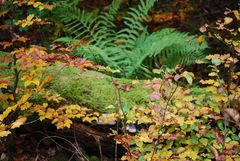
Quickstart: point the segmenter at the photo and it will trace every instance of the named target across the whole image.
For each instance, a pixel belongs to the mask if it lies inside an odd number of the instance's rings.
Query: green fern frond
[[[179,32],[173,29],[164,29],[157,32],[147,35],[140,37],[141,41],[139,39],[138,41],[138,45],[136,48],[136,54],[135,59],[136,59],[138,63],[134,63],[138,66],[142,64],[149,65],[145,63],[147,59],[149,59],[155,62],[151,62],[156,66],[156,64],[158,64],[165,65],[169,67],[173,67],[179,64],[182,64],[187,65],[193,63],[196,59],[200,59],[204,57],[202,51],[206,49],[208,44],[204,43],[200,46],[193,36],[188,36],[188,34],[186,33]],[[140,67],[136,67],[134,68],[138,68]]]
[[[153,7],[154,3],[158,0],[147,0],[145,3],[144,0],[140,0],[140,4],[138,5],[138,9],[132,8],[131,7],[127,13],[129,16],[123,18],[123,22],[129,30],[125,30],[125,28],[123,29],[118,32],[117,41],[118,44],[122,44],[118,47],[120,47],[127,50],[131,50],[134,48],[136,41],[140,34],[139,31],[143,31],[145,27],[144,27],[142,23],[146,18],[147,20],[149,10]]]
[[[113,15],[118,13],[119,10],[121,5],[123,2],[123,0],[113,0],[110,6],[109,14]]]
[[[125,27],[118,32],[115,23],[115,16],[121,4],[118,0],[114,0],[112,3],[112,8],[107,12],[103,12],[98,15],[77,9],[76,7],[67,8],[65,12],[62,16],[62,20],[66,25],[70,33],[76,38],[80,38],[79,42],[83,40],[88,40],[88,43],[77,48],[77,54],[83,57],[87,58],[100,64],[106,65],[120,70],[122,72],[122,76],[127,77],[134,77],[140,75],[148,76],[152,68],[164,65],[171,67],[181,64],[187,65],[188,64],[194,63],[195,60],[203,57],[203,51],[207,48],[207,44],[205,42],[199,45],[194,36],[189,36],[188,33],[180,32],[174,29],[164,29],[150,34],[142,23],[147,17],[149,11],[154,4],[156,0],[140,0],[140,3],[137,8],[130,8],[123,20]],[[58,40],[66,43],[70,43],[77,39],[66,38]]]

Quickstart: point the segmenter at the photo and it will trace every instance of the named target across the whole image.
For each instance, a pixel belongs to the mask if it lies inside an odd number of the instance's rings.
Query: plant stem
[[[14,82],[13,89],[12,94],[13,92],[14,101],[17,101],[17,90],[19,79],[20,70],[19,72],[16,66],[17,60],[15,53],[13,56],[14,73]]]
[[[162,123],[160,126],[159,131],[162,130],[164,124],[166,112],[170,102],[178,87],[178,83],[177,85],[172,91],[169,96],[167,100],[167,103],[166,104],[163,112]],[[157,146],[160,142],[159,139],[160,141],[161,134],[159,134],[157,139],[157,143],[155,144],[154,145],[154,150],[151,157],[151,161],[153,160],[154,154],[155,154],[157,150]]]

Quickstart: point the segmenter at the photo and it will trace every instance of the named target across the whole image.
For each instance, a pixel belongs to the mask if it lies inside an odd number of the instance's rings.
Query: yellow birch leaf
[[[18,100],[18,105],[20,105],[26,103],[28,99],[33,95],[29,93],[24,95],[23,95],[19,101]]]
[[[229,24],[234,20],[230,17],[225,17],[224,19],[224,23],[225,25]]]
[[[64,121],[64,127],[70,128],[70,127],[72,123],[73,122],[69,119],[68,119]]]
[[[6,109],[0,116],[0,121],[2,121],[13,111],[17,108],[17,105],[13,105],[15,106],[11,106]]]
[[[53,77],[50,75],[47,76],[47,78],[46,76],[42,82],[44,84],[51,81]]]
[[[201,60],[196,60],[195,63],[198,64],[203,64],[205,63]]]
[[[19,127],[26,122],[27,118],[25,117],[21,117],[23,118],[20,118],[14,122],[12,124],[11,129],[18,128]]]
[[[205,35],[202,35],[198,37],[197,39],[198,45],[199,43],[200,47],[205,40]]]
[[[184,147],[179,147],[177,150],[177,154],[179,154],[185,151],[187,149]]]
[[[33,82],[31,80],[27,80],[24,82],[24,86],[27,87]]]
[[[231,156],[226,156],[226,161],[234,161]]]
[[[164,158],[168,159],[172,156],[173,152],[169,150],[170,151],[163,151],[163,153],[161,155],[162,158]]]
[[[32,83],[38,86],[40,85],[40,83],[39,79],[35,78],[32,80]]]
[[[217,76],[217,73],[216,72],[212,72],[207,75],[211,76]]]
[[[39,8],[40,11],[44,9],[45,8],[42,4]]]
[[[9,135],[10,134],[12,133],[9,131],[0,131],[0,138],[3,137],[5,137]]]
[[[35,14],[31,14],[27,16],[27,21],[31,21],[33,19],[34,15]]]
[[[194,160],[196,160],[198,157],[198,152],[191,149],[189,149],[179,155],[180,158],[184,157],[182,158],[184,158],[188,157]]]
[[[240,20],[240,14],[238,10],[234,10],[233,12],[238,21]]]
[[[36,8],[40,6],[41,5],[43,4],[40,2],[35,2],[33,5],[34,8]]]
[[[153,140],[150,138],[149,137],[147,132],[143,132],[143,134],[142,132],[140,137],[139,135],[139,141],[140,141],[147,143],[151,143]]]
[[[184,123],[184,119],[186,118],[182,117],[176,117],[177,120],[179,125],[182,126]]]
[[[21,110],[25,110],[31,107],[33,103],[25,102],[27,103],[23,104],[20,108]]]
[[[96,117],[84,117],[83,120],[85,122],[89,122],[90,123],[94,121],[98,121],[98,118]]]
[[[200,80],[200,83],[203,84],[207,84],[211,85],[215,83],[215,80],[210,79],[208,80]]]

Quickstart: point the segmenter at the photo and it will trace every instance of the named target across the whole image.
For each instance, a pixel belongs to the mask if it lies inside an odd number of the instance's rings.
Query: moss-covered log
[[[59,94],[68,101],[72,103],[76,103],[90,108],[97,111],[102,112],[113,112],[115,104],[118,99],[116,93],[116,89],[112,83],[112,79],[116,80],[121,84],[130,84],[133,80],[126,79],[112,78],[105,74],[99,72],[93,71],[82,71],[76,68],[64,67],[66,68],[55,67],[51,67],[48,72],[53,76],[53,80],[49,87],[49,91]],[[143,105],[147,103],[149,95],[149,90],[143,87],[143,81],[137,80],[139,81],[134,81],[134,84],[130,91],[121,91],[121,100],[123,103],[127,103],[131,105]]]

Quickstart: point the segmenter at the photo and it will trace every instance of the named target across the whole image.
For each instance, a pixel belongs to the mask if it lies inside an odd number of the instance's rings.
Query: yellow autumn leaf
[[[217,76],[217,73],[215,72],[211,72],[207,75],[212,76]]]
[[[11,106],[6,109],[0,116],[0,122],[4,120],[12,111],[16,110],[17,106],[18,105],[13,105],[15,106]]]
[[[238,21],[240,20],[240,14],[238,10],[234,10],[233,12]]]
[[[147,132],[142,132],[140,136],[139,137],[139,141],[147,143],[151,143],[153,140],[150,138],[149,137]]]
[[[98,121],[98,118],[96,117],[84,117],[83,120],[85,122],[89,122],[90,123],[94,121]]]
[[[27,118],[25,117],[21,117],[23,118],[20,118],[14,122],[12,124],[11,129],[18,128],[19,127],[26,122]]]
[[[36,85],[39,86],[40,84],[40,82],[38,78],[34,78],[31,82]]]
[[[224,23],[225,25],[229,24],[234,20],[230,17],[225,17],[224,19]]]
[[[182,126],[184,123],[184,119],[186,118],[182,117],[176,117],[176,119],[179,125]]]
[[[39,5],[39,9],[40,11],[44,9],[45,8],[42,4],[40,7]]]
[[[217,92],[218,88],[217,88],[213,86],[208,86],[207,88],[206,86],[206,91],[211,92]]]
[[[48,108],[47,111],[44,116],[44,119],[52,119],[54,115],[56,112],[54,109],[50,108]]]
[[[185,151],[187,149],[184,147],[179,147],[177,150],[177,154],[179,154]]]
[[[197,39],[198,45],[199,43],[200,47],[205,40],[205,35],[202,35],[198,37]]]
[[[200,80],[201,85],[202,84],[206,84],[211,85],[215,83],[215,80],[210,79],[208,80]]]
[[[26,103],[28,99],[33,95],[29,93],[28,93],[24,95],[23,95],[19,101],[18,100],[18,105],[20,105]]]
[[[136,145],[140,148],[142,148],[144,144],[142,141],[136,141]]]
[[[227,149],[232,149],[233,146],[238,146],[239,144],[239,142],[237,141],[231,140],[233,141],[231,141],[227,143],[225,143],[226,150]]]
[[[43,4],[40,2],[35,2],[33,5],[34,8],[36,8],[40,6],[41,5]]]
[[[215,94],[217,95],[213,95],[212,98],[216,101],[221,102],[219,101],[227,102],[228,101],[228,97],[224,95]]]
[[[46,76],[42,82],[44,84],[51,81],[53,77],[50,75],[47,76],[47,78]]]
[[[72,123],[73,122],[69,119],[68,119],[64,121],[64,127],[70,128],[70,127]]]
[[[170,150],[166,151],[162,151],[164,152],[161,154],[162,159],[163,158],[169,159],[172,155],[174,153]]]
[[[9,135],[10,134],[12,133],[9,131],[0,131],[0,138],[3,137],[5,137]]]
[[[184,122],[185,124],[192,125],[197,121],[195,120],[188,120]]]
[[[182,103],[179,99],[179,101],[175,101],[174,103],[176,107],[180,108],[183,107],[183,101]]]
[[[26,102],[26,103],[20,106],[20,109],[23,110],[29,109],[32,105],[33,103]]]
[[[204,62],[200,60],[196,60],[195,63],[198,64],[204,64]]]
[[[28,3],[28,5],[33,5],[35,2],[35,0],[29,0]]]
[[[226,161],[234,161],[232,158],[232,156],[226,156]],[[240,161],[240,158],[239,159]],[[236,159],[236,161],[237,161],[237,160]]]
[[[193,150],[194,149],[190,149],[190,148],[184,152],[180,154],[179,155],[180,158],[184,158],[188,157],[194,160],[196,160],[198,157],[198,152]]]
[[[24,21],[21,26],[24,27],[25,27],[29,24],[25,21]]]
[[[213,85],[213,86],[218,87],[221,85],[219,82],[215,82]]]
[[[26,21],[31,21],[33,19],[34,15],[35,14],[31,14],[29,15],[28,15],[26,19],[28,20]]]

